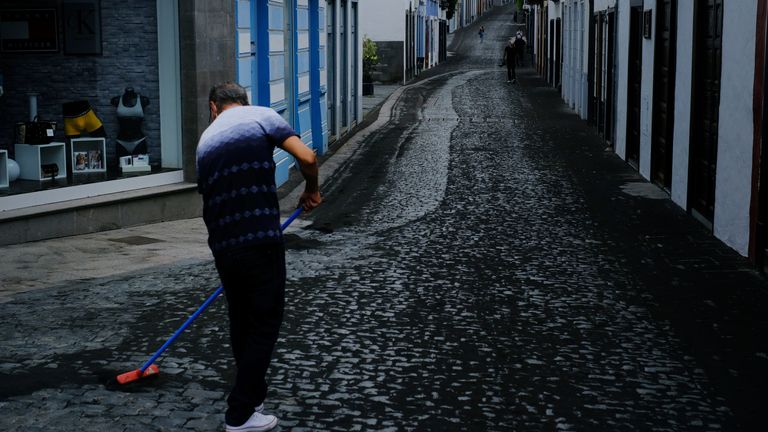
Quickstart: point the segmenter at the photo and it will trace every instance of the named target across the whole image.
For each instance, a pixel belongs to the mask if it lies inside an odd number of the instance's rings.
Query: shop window
[[[0,186],[0,211],[182,181],[181,158],[177,1],[137,0],[130,2],[115,0],[46,1],[42,0],[4,0],[0,6],[0,71],[3,91],[0,95],[0,150],[7,152],[7,164],[13,174],[5,188]]]

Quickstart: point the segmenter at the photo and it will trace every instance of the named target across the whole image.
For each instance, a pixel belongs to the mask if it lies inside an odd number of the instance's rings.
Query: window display
[[[44,0],[4,0],[0,6],[0,27],[14,26],[2,20],[38,15],[28,11],[57,8],[45,17],[57,17],[50,21],[52,40],[57,42],[51,51],[5,51],[0,58],[0,150],[4,150],[2,173],[7,173],[9,161],[16,161],[20,169],[19,177],[0,187],[0,211],[16,207],[7,204],[13,196],[57,189],[62,193],[45,195],[47,200],[62,200],[183,181],[181,162],[180,112],[177,101],[169,99],[178,95],[179,78],[178,44],[162,44],[159,36],[177,38],[175,27],[158,25],[177,21],[177,8],[166,7],[157,0],[138,0],[131,2],[116,0],[101,0],[97,27],[100,49],[72,51],[61,48],[67,29],[61,3]],[[142,31],[126,35],[123,24],[127,16],[142,26]],[[132,182],[123,181],[146,176],[148,181]],[[91,187],[99,183],[114,183],[111,187]]]

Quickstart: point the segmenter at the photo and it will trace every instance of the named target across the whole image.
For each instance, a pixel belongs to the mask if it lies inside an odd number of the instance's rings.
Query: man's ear
[[[217,114],[219,114],[216,106],[213,101],[209,101],[209,109],[211,114],[211,118],[214,119],[219,115]]]

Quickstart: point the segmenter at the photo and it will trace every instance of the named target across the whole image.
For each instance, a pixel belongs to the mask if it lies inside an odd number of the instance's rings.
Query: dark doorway
[[[593,13],[593,0],[589,1],[589,20],[585,27],[588,39],[587,72],[587,120],[589,125],[596,125],[597,119],[597,114],[595,108],[595,84],[596,76],[595,72],[596,56],[596,26],[595,22],[599,17]]]
[[[674,98],[676,55],[676,2],[672,0],[658,0],[656,10],[657,19],[656,24],[656,31],[654,73],[654,105],[653,103],[651,170],[652,181],[670,192],[671,187],[674,122]]]
[[[447,58],[447,47],[448,25],[444,19],[439,22],[439,50],[438,61],[441,62],[445,61]]]
[[[555,36],[554,38],[555,30],[555,25],[554,20],[549,20],[549,41],[548,64],[548,76],[547,81],[550,85],[554,85],[554,68],[555,64],[554,60],[555,52]]]
[[[591,87],[592,91],[590,94],[594,125],[600,130],[602,129],[603,115],[603,108],[601,104],[601,94],[603,86],[603,76],[602,72],[603,68],[603,22],[604,14],[597,12],[593,18],[593,29],[592,33],[594,36],[592,40],[593,44],[592,51],[594,57],[592,61],[593,69],[591,73],[593,78],[593,82]]]
[[[547,27],[545,18],[546,8],[539,9],[538,18],[538,28],[543,30],[539,32],[539,46],[543,48],[537,51],[537,70],[541,76],[545,76],[548,70],[547,50],[548,44]]]
[[[406,53],[405,55],[406,59],[405,63],[406,65],[405,80],[407,81],[415,77],[416,73],[416,60],[415,37],[415,25],[416,19],[415,12],[410,8],[406,13],[406,38],[405,47]]]
[[[689,194],[688,202],[691,213],[711,228],[714,216],[717,153],[718,142],[722,45],[723,0],[703,0],[695,3],[694,13],[695,17],[694,38],[693,86],[690,151]]]
[[[594,78],[589,88],[591,89],[590,98],[591,123],[596,126],[599,133],[610,146],[613,142],[614,120],[615,56],[615,11],[601,11],[593,14],[592,31],[592,45],[590,52],[593,57],[591,61],[592,69],[589,74]]]
[[[758,154],[757,158],[759,162],[757,184],[758,193],[752,192],[757,196],[757,211],[754,237],[755,241],[753,252],[756,265],[761,272],[768,273],[768,4],[758,4],[758,37],[757,41],[758,47],[756,63],[756,74],[760,79],[756,81],[755,96],[761,103],[754,117],[756,139],[760,142],[757,147]],[[760,74],[757,69],[759,66],[763,67]]]
[[[562,65],[562,21],[560,17],[555,20],[555,55],[554,76],[554,80],[553,85],[559,89],[561,87]]]
[[[643,14],[641,8],[632,8],[630,12],[630,35],[629,58],[628,96],[627,119],[627,137],[626,160],[635,167],[639,167],[640,134],[641,90],[642,66],[642,54],[643,24],[642,26]]]
[[[611,11],[606,14],[604,36],[605,55],[604,66],[604,85],[605,89],[603,105],[605,114],[602,134],[606,142],[611,146],[614,140],[615,112],[615,40],[616,16],[615,12]]]
[[[338,132],[336,122],[336,76],[337,72],[336,59],[336,50],[335,27],[336,17],[335,2],[329,1],[326,6],[327,56],[326,62],[327,76],[327,118],[329,131],[329,141],[337,136]]]

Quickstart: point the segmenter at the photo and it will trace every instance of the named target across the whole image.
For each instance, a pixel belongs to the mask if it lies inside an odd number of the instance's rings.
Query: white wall
[[[359,8],[360,24],[360,30],[362,34],[367,36],[374,41],[405,41],[405,12],[411,2],[408,0],[360,0]]]
[[[594,11],[598,11],[605,10],[611,7],[615,7],[616,3],[616,0],[595,0],[594,3]]]
[[[690,143],[691,108],[692,96],[693,42],[694,18],[694,3],[690,1],[678,2],[677,13],[678,17],[676,59],[675,93],[673,151],[673,159],[671,197],[674,202],[683,208],[687,209],[688,179]]]
[[[548,0],[548,5],[547,9],[548,13],[548,19],[550,20],[562,17],[562,6],[560,2],[553,2],[552,0]],[[549,25],[549,23],[546,24]]]
[[[715,201],[714,234],[745,257],[748,253],[749,239],[750,205],[752,173],[753,139],[753,97],[755,62],[755,27],[757,7],[757,0],[742,0],[738,2],[724,2],[721,88],[719,122],[718,149]]]

